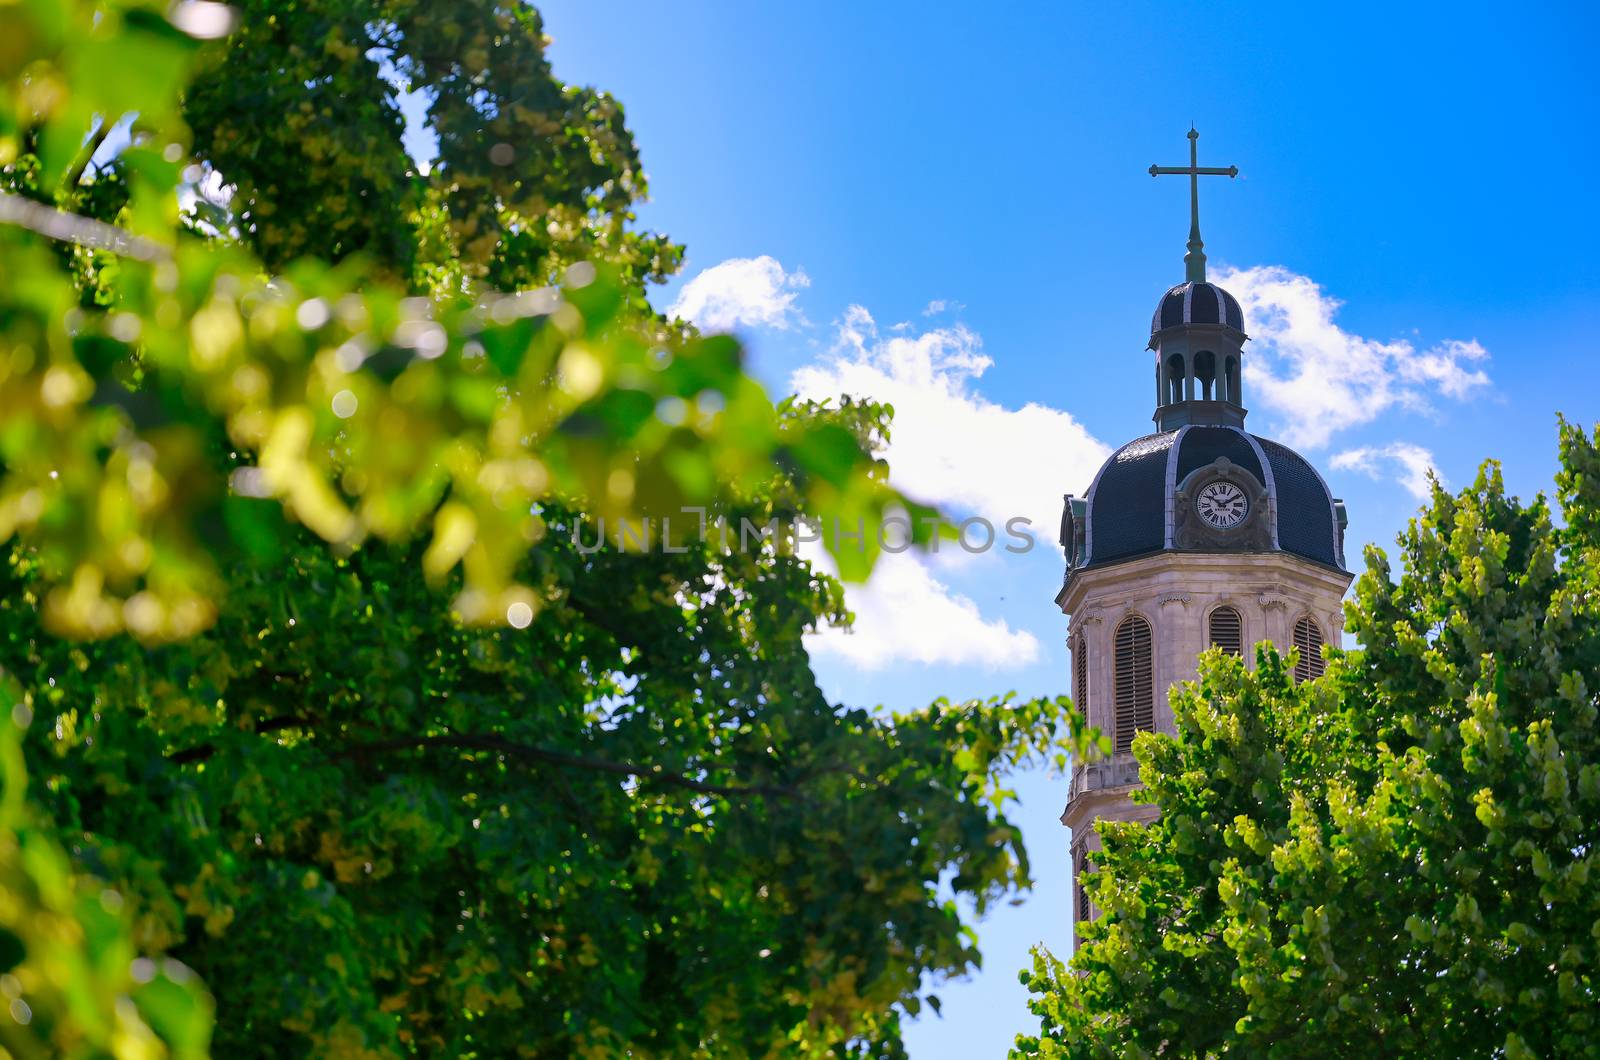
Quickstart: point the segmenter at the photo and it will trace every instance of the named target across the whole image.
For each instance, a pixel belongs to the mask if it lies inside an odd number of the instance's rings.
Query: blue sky
[[[1050,602],[1061,578],[1051,505],[1085,488],[1102,451],[1150,430],[1149,314],[1164,288],[1181,280],[1187,209],[1185,181],[1147,176],[1149,164],[1184,164],[1190,121],[1200,128],[1202,164],[1240,166],[1237,181],[1208,180],[1201,217],[1213,274],[1244,300],[1251,319],[1246,386],[1251,428],[1306,452],[1349,506],[1351,564],[1367,541],[1387,546],[1418,503],[1407,483],[1424,464],[1461,486],[1485,456],[1502,459],[1512,489],[1527,495],[1550,485],[1557,410],[1589,425],[1600,419],[1600,378],[1592,322],[1600,310],[1600,214],[1586,196],[1600,170],[1599,81],[1582,70],[1600,23],[1594,7],[1263,5],[626,4],[556,0],[543,7],[558,75],[612,91],[624,104],[652,183],[642,221],[688,244],[688,268],[657,300],[740,332],[772,390],[879,387],[901,407],[903,429],[890,456],[918,488],[958,511],[1045,513],[1042,545],[1029,555],[908,561],[856,595],[864,628],[853,640],[818,642],[817,671],[833,697],[906,709],[940,695],[1055,694],[1068,688],[1065,621]],[[942,989],[945,1017],[917,1022],[907,1037],[917,1060],[1001,1055],[1015,1033],[1033,1024],[1015,975],[1035,942],[1068,948],[1064,780],[1039,773],[1016,785],[1039,887],[983,922],[984,972]]]

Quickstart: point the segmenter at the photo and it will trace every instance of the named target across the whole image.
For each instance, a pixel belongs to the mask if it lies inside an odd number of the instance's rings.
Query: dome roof
[[[1069,546],[1069,571],[1073,572],[1163,551],[1279,551],[1343,570],[1343,510],[1311,463],[1284,445],[1249,434],[1239,427],[1190,425],[1141,437],[1119,448],[1101,467],[1084,501],[1074,501],[1070,515],[1075,528]],[[1219,539],[1215,532],[1187,530],[1189,503],[1179,503],[1179,494],[1192,474],[1207,467],[1232,477],[1265,502],[1252,505],[1247,524],[1233,541]]]
[[[1189,324],[1225,324],[1243,333],[1244,327],[1242,309],[1234,297],[1217,285],[1202,281],[1184,283],[1170,288],[1159,301],[1151,323],[1151,335],[1167,328]]]

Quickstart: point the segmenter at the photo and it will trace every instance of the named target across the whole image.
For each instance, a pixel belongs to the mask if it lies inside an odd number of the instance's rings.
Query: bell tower
[[[1091,724],[1112,737],[1113,753],[1101,762],[1075,764],[1061,821],[1071,830],[1074,920],[1095,916],[1081,884],[1100,845],[1095,825],[1102,820],[1149,821],[1158,811],[1131,799],[1140,782],[1131,743],[1139,730],[1174,732],[1167,689],[1197,675],[1197,655],[1213,645],[1253,662],[1253,646],[1262,641],[1301,649],[1296,679],[1311,680],[1323,672],[1322,645],[1337,639],[1342,628],[1341,600],[1351,580],[1343,556],[1344,511],[1312,464],[1286,446],[1247,432],[1242,378],[1245,323],[1238,300],[1206,279],[1198,212],[1198,178],[1203,175],[1237,176],[1237,168],[1199,167],[1196,132],[1191,129],[1189,167],[1150,167],[1152,175],[1188,175],[1191,187],[1191,225],[1184,282],[1165,291],[1155,307],[1147,349],[1155,354],[1156,431],[1124,444],[1101,467],[1084,498],[1066,497],[1060,534],[1067,570],[1056,602],[1067,616],[1074,702]]]

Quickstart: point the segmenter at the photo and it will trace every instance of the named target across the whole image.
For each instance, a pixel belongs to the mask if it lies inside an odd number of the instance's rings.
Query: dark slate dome
[[[1167,328],[1190,324],[1225,324],[1243,333],[1244,327],[1242,309],[1234,297],[1218,285],[1203,281],[1184,283],[1170,288],[1161,298],[1152,319],[1151,334],[1155,334]]]
[[[1084,501],[1074,501],[1068,514],[1074,528],[1069,567],[1073,571],[1102,566],[1149,554],[1183,549],[1175,540],[1176,494],[1192,472],[1226,458],[1238,471],[1251,476],[1265,498],[1265,525],[1258,528],[1257,546],[1240,546],[1249,551],[1282,551],[1342,571],[1343,511],[1312,464],[1287,447],[1232,426],[1190,425],[1141,437],[1119,448],[1100,469]]]

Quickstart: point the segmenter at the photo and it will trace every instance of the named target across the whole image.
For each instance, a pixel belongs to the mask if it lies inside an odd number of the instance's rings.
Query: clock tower
[[[1151,320],[1148,350],[1154,354],[1155,431],[1122,445],[1101,467],[1084,498],[1066,497],[1061,533],[1067,571],[1056,602],[1067,616],[1073,699],[1090,724],[1111,736],[1113,753],[1103,761],[1075,764],[1061,821],[1070,829],[1075,921],[1095,916],[1080,883],[1100,845],[1095,826],[1100,820],[1151,820],[1158,810],[1130,799],[1140,783],[1130,747],[1138,730],[1174,731],[1167,691],[1174,683],[1195,678],[1199,653],[1213,645],[1253,662],[1252,645],[1264,640],[1301,649],[1296,678],[1310,680],[1323,672],[1322,646],[1341,634],[1341,599],[1351,580],[1343,555],[1344,510],[1313,465],[1285,445],[1246,432],[1243,382],[1245,319],[1234,296],[1207,281],[1198,218],[1198,176],[1236,176],[1236,168],[1199,167],[1193,129],[1189,167],[1150,167],[1152,175],[1188,175],[1191,183],[1191,222],[1185,281],[1162,294]]]

